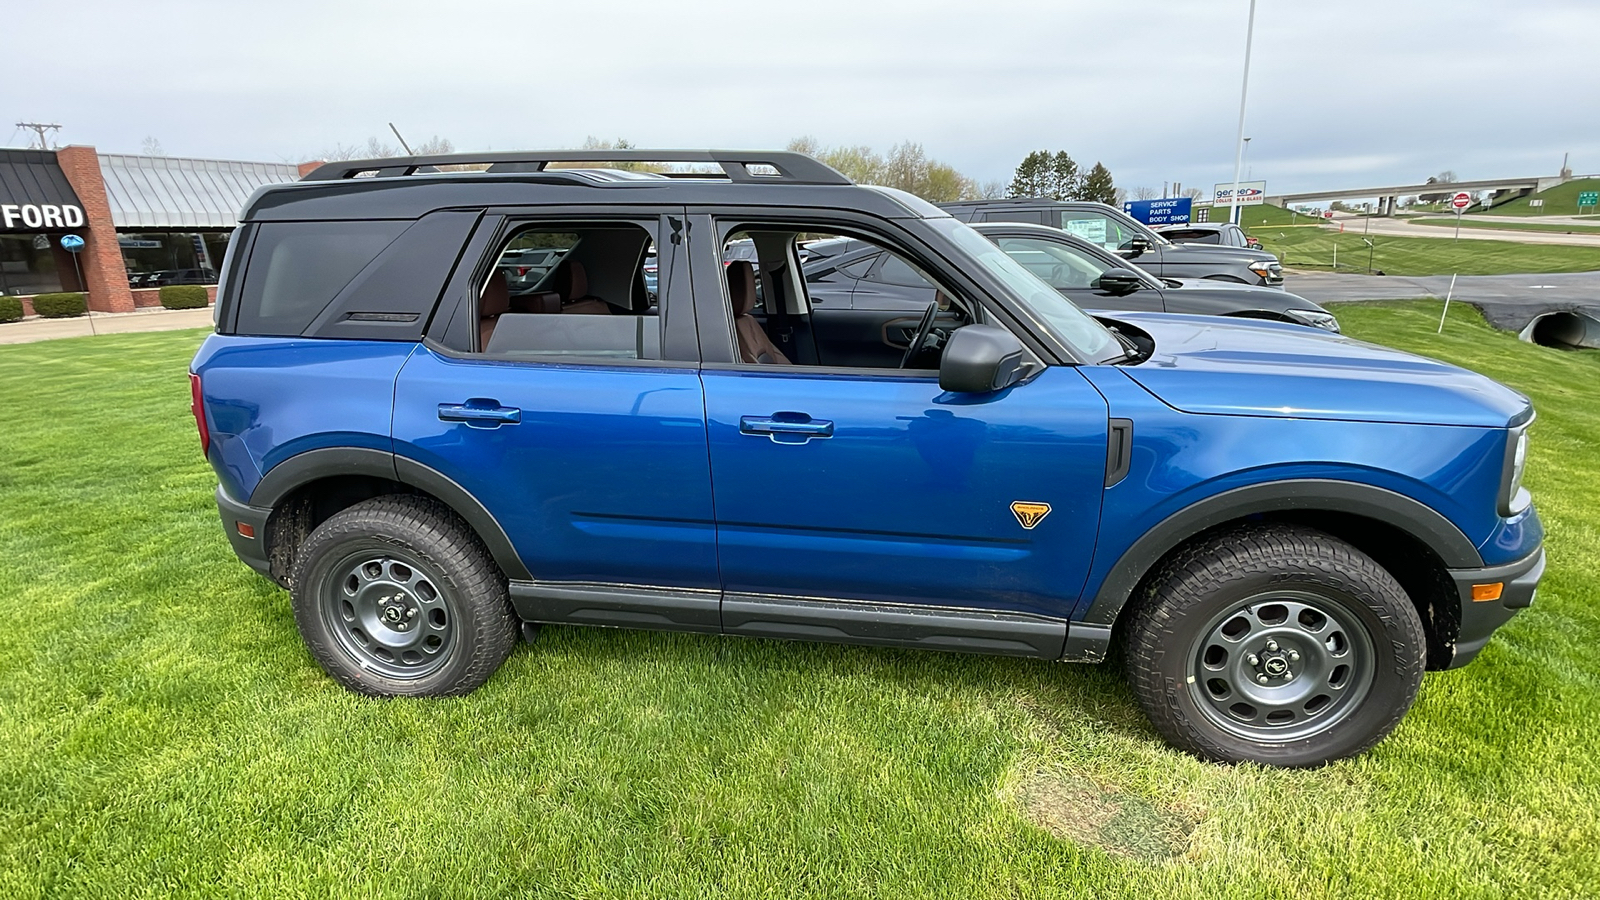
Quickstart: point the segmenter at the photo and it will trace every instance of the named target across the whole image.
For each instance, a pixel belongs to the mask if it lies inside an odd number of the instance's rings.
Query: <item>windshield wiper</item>
[[[1108,364],[1118,364],[1131,361],[1138,361],[1143,359],[1143,355],[1139,348],[1137,343],[1122,333],[1115,326],[1106,326],[1108,330],[1125,350],[1121,356],[1108,361]]]

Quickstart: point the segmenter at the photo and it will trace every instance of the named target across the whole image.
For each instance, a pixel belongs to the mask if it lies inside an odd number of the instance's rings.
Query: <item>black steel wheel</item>
[[[1301,590],[1268,590],[1235,604],[1216,615],[1198,633],[1191,646],[1192,679],[1188,684],[1199,708],[1221,729],[1253,741],[1277,743],[1297,740],[1323,731],[1357,708],[1372,686],[1374,651],[1371,640],[1355,615],[1325,595]]]
[[[293,597],[297,623],[310,651],[328,673],[352,690],[379,696],[436,696],[466,693],[483,683],[508,657],[517,635],[504,577],[475,535],[454,513],[429,498],[393,494],[357,503],[320,524],[296,554]]]
[[[1364,751],[1390,732],[1409,708],[1419,687],[1427,651],[1421,622],[1408,596],[1387,571],[1351,545],[1313,529],[1284,525],[1258,525],[1220,535],[1187,548],[1168,561],[1148,580],[1125,631],[1124,659],[1130,683],[1154,725],[1173,744],[1207,759],[1233,762],[1249,760],[1279,766],[1315,766]]]
[[[331,576],[322,583],[318,597],[325,626],[340,647],[365,669],[396,679],[413,679],[427,675],[447,662],[452,651],[456,603],[435,585],[442,580],[407,552],[354,551],[332,567]]]

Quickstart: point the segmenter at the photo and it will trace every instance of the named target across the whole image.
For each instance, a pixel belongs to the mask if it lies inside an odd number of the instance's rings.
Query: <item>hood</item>
[[[1119,313],[1108,316],[1146,331],[1155,341],[1154,355],[1140,364],[1118,368],[1168,405],[1188,413],[1491,427],[1504,427],[1527,411],[1530,403],[1522,395],[1482,375],[1441,362],[1314,329],[1276,322],[1150,313]]]

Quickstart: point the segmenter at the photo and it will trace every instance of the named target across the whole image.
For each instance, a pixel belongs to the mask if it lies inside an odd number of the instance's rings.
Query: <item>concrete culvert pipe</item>
[[[1544,346],[1565,349],[1600,349],[1600,319],[1585,312],[1568,311],[1547,313],[1535,317],[1519,335],[1520,339]]]

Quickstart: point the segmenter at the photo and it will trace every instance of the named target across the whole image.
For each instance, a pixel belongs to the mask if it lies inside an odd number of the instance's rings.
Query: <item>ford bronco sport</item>
[[[345,687],[373,695],[451,695],[479,687],[540,623],[584,624],[967,651],[1094,663],[1116,646],[1141,706],[1167,741],[1208,759],[1306,767],[1364,751],[1393,729],[1413,701],[1424,671],[1464,665],[1533,594],[1543,568],[1542,527],[1520,482],[1533,410],[1521,395],[1462,369],[1296,325],[1145,313],[1093,319],[968,226],[908,193],[858,185],[811,159],[790,153],[604,151],[605,157],[670,164],[667,174],[610,171],[590,151],[400,158],[327,164],[296,184],[262,188],[246,205],[225,263],[216,327],[192,363],[193,408],[228,539],[241,559],[289,590],[297,624],[314,658]],[[877,244],[939,288],[921,312],[812,302],[801,274],[798,242],[832,235]],[[553,267],[511,290],[506,257],[550,248]],[[654,254],[658,290],[646,291],[641,265]],[[728,258],[733,244],[752,247],[756,260]]]

